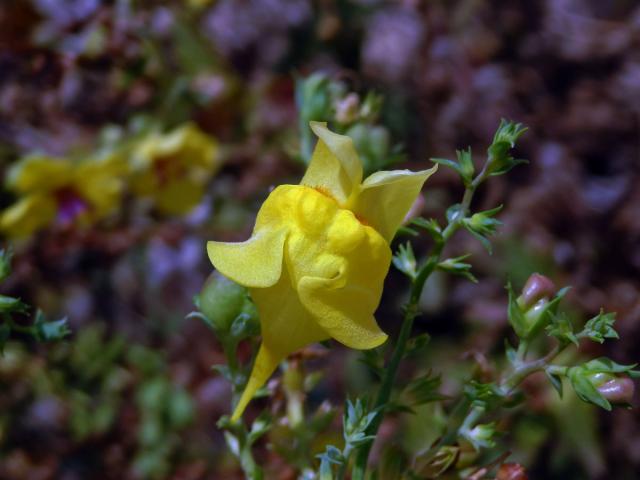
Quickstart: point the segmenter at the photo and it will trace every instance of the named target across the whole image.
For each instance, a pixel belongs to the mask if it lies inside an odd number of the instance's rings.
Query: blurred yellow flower
[[[207,182],[219,167],[217,142],[199,129],[196,125],[189,123],[166,134],[154,132],[146,136],[134,149],[132,155],[132,188],[136,194],[153,198],[156,206],[161,212],[169,214],[181,214],[186,213],[199,203],[202,197]]]
[[[248,383],[232,417],[238,419],[255,393],[267,380],[281,361],[291,353],[311,343],[333,338],[351,348],[370,349],[382,344],[388,336],[379,329],[374,317],[382,292],[384,279],[389,269],[391,258],[390,242],[427,179],[438,167],[419,172],[404,170],[375,173],[362,182],[362,165],[349,137],[331,133],[323,123],[312,122],[310,126],[319,139],[307,171],[300,185],[280,185],[268,197],[260,209],[251,239],[241,243],[208,242],[208,254],[213,264],[223,275],[248,288],[258,308],[262,330],[262,342]]]
[[[13,237],[25,237],[54,223],[62,225],[76,224],[87,225],[107,215],[116,208],[120,200],[122,188],[121,174],[123,165],[120,158],[114,155],[108,155],[75,163],[67,159],[62,159],[39,155],[23,158],[9,169],[6,182],[7,188],[13,191],[21,197],[18,201],[0,214],[0,230]]]

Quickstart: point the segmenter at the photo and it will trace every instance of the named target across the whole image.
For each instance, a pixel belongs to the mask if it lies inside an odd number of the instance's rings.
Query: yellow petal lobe
[[[333,338],[349,347],[359,349],[368,349],[378,346],[386,341],[387,335],[378,328],[374,315],[381,298],[384,280],[389,268],[392,253],[387,243],[373,228],[361,224],[351,212],[341,210],[336,216],[328,231],[326,248],[334,255],[325,252],[318,262],[324,264],[321,269],[315,268],[316,272],[324,270],[325,276],[314,276],[312,271],[300,278],[297,285],[297,289],[301,302],[310,313],[319,326]],[[326,267],[328,263],[333,264],[333,272]],[[333,259],[332,263],[326,260]]]
[[[232,423],[239,420],[247,406],[257,391],[264,385],[283,359],[284,358],[274,354],[262,343],[259,349],[250,377],[238,403],[235,408],[231,418]]]
[[[248,287],[266,288],[275,284],[281,276],[282,267],[283,249],[286,237],[286,230],[280,230],[272,231],[264,230],[252,236],[248,241],[237,243],[211,241],[207,243],[208,256],[214,267],[224,275],[239,284]]]
[[[288,271],[284,269],[280,278],[276,284],[268,288],[251,288],[250,293],[258,309],[263,340],[252,370],[250,378],[238,404],[235,409],[232,419],[238,419],[257,390],[265,384],[280,362],[290,354],[307,345],[329,338],[328,334],[317,325],[311,316],[302,305],[294,291]]]
[[[3,211],[0,217],[0,230],[13,237],[25,237],[50,224],[56,216],[57,206],[51,197],[47,195],[32,194],[25,197]]]
[[[311,129],[319,138],[308,168],[302,180],[300,185],[324,189],[328,192],[340,203],[345,203],[352,194],[356,193],[362,180],[362,166],[351,139],[347,136],[335,134],[327,129],[325,123],[311,122]]]
[[[430,169],[418,172],[414,172],[407,170],[385,171],[377,172],[368,177],[362,184],[362,188],[351,207],[354,212],[368,223],[390,243],[421,190],[426,180],[437,171],[437,165]]]
[[[31,156],[23,159],[10,168],[7,175],[7,186],[14,191],[22,193],[35,192],[41,193],[45,191],[50,191],[60,187],[70,182],[72,177],[73,165],[67,160],[43,156]]]

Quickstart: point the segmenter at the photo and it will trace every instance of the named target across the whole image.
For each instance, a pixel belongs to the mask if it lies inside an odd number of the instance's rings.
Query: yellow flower
[[[119,157],[112,155],[89,159],[76,164],[69,160],[39,155],[33,155],[25,158],[11,167],[7,176],[7,188],[23,197],[0,214],[0,230],[13,237],[25,237],[56,222],[64,226],[73,223],[85,225],[104,217],[117,207],[122,192],[122,182],[119,176],[122,172],[122,164]]]
[[[389,244],[426,180],[436,169],[414,172],[404,170],[374,173],[362,182],[362,166],[350,138],[330,132],[323,123],[312,122],[310,126],[319,139],[307,171],[300,185],[280,185],[268,197],[260,209],[251,239],[241,243],[208,242],[208,253],[213,265],[224,275],[249,289],[258,309],[262,330],[262,342],[249,381],[231,419],[238,419],[253,396],[287,355],[311,343],[333,338],[351,348],[368,349],[381,345],[388,336],[379,329],[374,317],[382,292],[384,279],[390,266],[391,252]]]
[[[193,124],[187,124],[166,134],[155,132],[148,135],[133,151],[132,165],[133,169],[132,188],[138,195],[152,197],[158,210],[168,214],[181,214],[186,213],[198,204],[204,193],[206,184],[219,166],[217,142]]]

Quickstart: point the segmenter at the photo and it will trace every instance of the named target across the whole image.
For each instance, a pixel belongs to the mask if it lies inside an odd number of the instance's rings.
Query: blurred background
[[[393,2],[370,0],[2,0],[0,7],[0,166],[6,179],[0,196],[2,243],[15,251],[12,273],[1,289],[55,318],[66,316],[72,333],[66,340],[42,345],[19,335],[7,342],[0,360],[0,479],[230,479],[242,478],[215,423],[229,409],[230,385],[210,367],[225,362],[219,344],[203,322],[185,318],[211,269],[204,246],[208,239],[243,240],[250,234],[257,209],[273,185],[298,182],[314,142],[306,126],[308,120],[328,120],[334,129],[354,137],[368,172],[384,168],[427,168],[431,157],[453,157],[455,149],[470,146],[479,163],[502,116],[529,126],[515,153],[531,162],[489,182],[478,195],[478,210],[504,204],[503,225],[491,256],[473,239],[461,232],[449,246],[451,255],[469,252],[479,284],[436,274],[428,286],[417,328],[433,335],[432,346],[414,368],[433,368],[444,375],[444,389],[453,392],[471,369],[490,370],[502,358],[507,326],[505,282],[520,286],[534,270],[548,275],[560,286],[573,286],[567,300],[576,319],[591,318],[601,307],[618,313],[619,341],[583,346],[585,356],[607,355],[621,364],[640,360],[640,147],[640,6],[636,0],[543,0],[512,2],[496,0],[409,0]],[[527,405],[511,416],[503,442],[534,479],[634,479],[640,469],[640,426],[638,409],[598,412],[568,393],[561,402],[542,377],[526,382]],[[334,372],[320,380],[309,401],[317,405],[325,397],[341,408],[345,393],[366,390],[369,381],[355,353],[336,348],[315,362],[313,369]],[[400,449],[414,450],[433,439],[434,405],[407,423],[391,418],[380,433]],[[441,218],[447,206],[458,201],[463,190],[455,173],[442,168],[428,183],[421,214]],[[392,271],[378,317],[385,331],[396,332],[406,281]],[[271,479],[295,479],[298,472],[277,449],[266,449],[263,441],[255,454]],[[340,425],[338,414],[322,438],[334,438]],[[427,240],[417,240],[416,251],[427,251]],[[257,401],[253,411],[274,403]],[[278,399],[278,381],[270,385]],[[268,440],[279,443],[277,430]]]

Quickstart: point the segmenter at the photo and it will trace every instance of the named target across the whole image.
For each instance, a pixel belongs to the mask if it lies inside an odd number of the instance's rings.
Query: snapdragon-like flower
[[[161,212],[169,214],[181,214],[186,213],[199,203],[202,197],[206,184],[219,166],[217,142],[198,128],[195,124],[188,123],[168,133],[152,132],[143,139],[132,152],[132,167],[133,171],[132,188],[139,195],[153,198],[156,206]]]
[[[380,346],[388,337],[377,325],[374,315],[381,297],[384,279],[389,269],[391,258],[390,243],[426,180],[436,169],[414,172],[403,170],[374,173],[362,182],[362,165],[349,137],[333,133],[322,123],[311,122],[311,128],[319,139],[307,171],[299,185],[282,185],[273,190],[260,209],[251,239],[241,243],[208,242],[208,253],[213,265],[224,275],[249,289],[258,309],[262,333],[262,342],[249,380],[231,419],[238,419],[255,393],[268,379],[280,362],[291,353],[309,344],[332,338],[351,348],[368,349]]]
[[[120,178],[123,168],[120,157],[111,154],[98,158],[92,158],[79,162],[40,155],[29,156],[13,165],[8,172],[6,186],[22,198],[0,214],[0,230],[13,237],[24,237],[53,224],[66,225],[75,224],[86,225],[106,216],[117,207],[120,200],[123,184]]]

